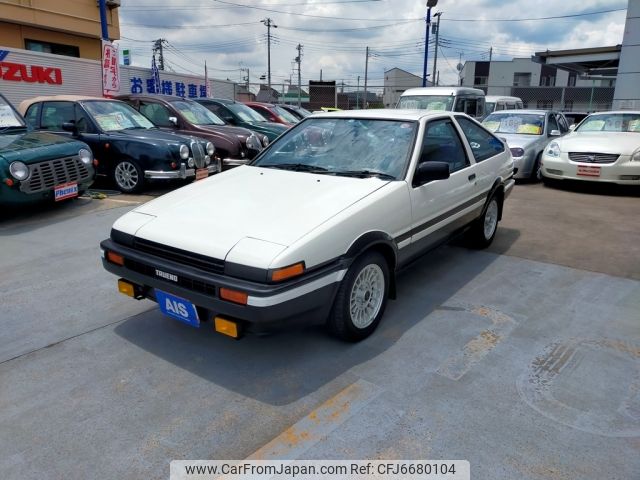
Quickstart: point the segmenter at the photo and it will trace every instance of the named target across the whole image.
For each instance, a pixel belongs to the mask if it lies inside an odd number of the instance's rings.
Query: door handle
[[[474,181],[476,179],[476,175],[475,173],[470,175],[469,174],[468,179],[470,181]]]

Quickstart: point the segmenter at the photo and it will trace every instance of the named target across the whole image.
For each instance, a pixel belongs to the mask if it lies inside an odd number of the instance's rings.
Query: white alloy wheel
[[[499,210],[496,198],[492,198],[485,212],[484,219],[483,231],[485,240],[490,240],[493,236],[496,230],[498,222],[498,214]]]
[[[360,271],[356,277],[351,290],[349,304],[349,310],[352,322],[356,328],[363,329],[371,325],[377,317],[384,300],[385,292],[385,278],[382,269],[376,264],[368,264]]]
[[[116,165],[114,174],[115,182],[120,189],[127,192],[135,190],[138,186],[140,182],[140,175],[136,165],[128,161],[121,161]]]

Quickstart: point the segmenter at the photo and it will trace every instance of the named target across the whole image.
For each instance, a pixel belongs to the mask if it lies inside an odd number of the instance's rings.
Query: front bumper
[[[514,178],[521,179],[526,179],[530,178],[535,161],[535,155],[531,152],[527,152],[521,157],[513,157],[514,164],[514,168],[517,169],[517,173],[514,176]]]
[[[144,174],[146,179],[156,179],[160,180],[177,179],[185,179],[195,177],[196,170],[192,168],[187,168],[183,162],[178,170],[167,171],[161,170],[145,170]],[[216,164],[211,164],[206,167],[209,175],[216,173],[220,170]]]
[[[319,323],[325,321],[330,311],[339,283],[347,272],[347,264],[338,262],[296,279],[278,284],[268,284],[248,281],[222,274],[211,273],[152,255],[121,245],[109,239],[101,243],[103,265],[106,270],[139,286],[141,295],[155,301],[156,297],[156,289],[173,294],[190,301],[196,306],[201,320],[213,319],[217,314],[241,321],[250,331],[262,331],[291,322],[300,323]],[[220,287],[248,293],[247,305],[242,305],[221,299],[219,295]],[[105,258],[105,251],[115,252],[125,258],[125,266],[116,265]],[[157,276],[156,269],[177,276],[178,282]]]
[[[560,157],[551,157],[545,154],[542,159],[542,175],[547,178],[561,180],[573,180],[608,183],[614,183],[624,185],[640,185],[640,162],[631,161],[629,156],[621,155],[615,163],[587,163],[570,161],[566,152],[561,152]],[[599,176],[582,175],[578,175],[578,167],[599,167]]]

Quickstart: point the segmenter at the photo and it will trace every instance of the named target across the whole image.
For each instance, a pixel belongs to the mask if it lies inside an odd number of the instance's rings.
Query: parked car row
[[[273,105],[254,103],[251,107],[234,101],[203,99],[198,102],[177,97],[160,95],[124,95],[115,99],[81,96],[42,96],[23,101],[17,111],[4,97],[0,97],[0,158],[4,175],[0,203],[26,203],[48,198],[60,200],[81,195],[92,183],[96,175],[109,177],[118,189],[128,193],[140,191],[148,180],[201,179],[215,173],[247,163],[302,116],[300,112],[296,115]],[[268,121],[257,111],[264,108],[284,111],[289,123]],[[216,114],[219,107],[225,110],[224,119]]]

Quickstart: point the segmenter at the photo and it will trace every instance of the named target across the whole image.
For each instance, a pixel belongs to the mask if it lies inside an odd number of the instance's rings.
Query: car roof
[[[510,114],[535,114],[542,115],[548,113],[560,113],[553,110],[535,109],[513,109],[511,110],[501,110],[493,112],[489,115]]]
[[[89,100],[94,101],[121,101],[116,99],[111,98],[76,95],[50,95],[46,96],[39,96],[28,99],[21,102],[18,109],[21,113],[25,112],[28,107],[35,103],[47,101],[70,101],[72,102]]]
[[[192,101],[195,99],[191,98],[181,97],[172,95],[158,94],[146,94],[127,94],[119,95],[120,98],[124,97],[129,98],[144,98],[159,99],[164,100],[168,102],[179,100],[188,100]]]
[[[458,112],[419,110],[397,109],[368,109],[366,110],[346,110],[330,112],[322,112],[314,113],[306,118],[351,118],[374,119],[395,120],[418,121],[424,118],[435,117],[444,115],[451,116],[455,113],[458,115],[467,116]]]
[[[511,96],[491,95],[487,95],[485,98],[487,102],[502,100],[509,101],[522,102],[522,99],[518,97]]]
[[[480,95],[484,96],[485,95],[483,90],[467,87],[418,87],[414,88],[411,88],[402,93],[401,96],[410,95],[454,95],[465,94]]]
[[[262,106],[267,107],[271,107],[275,106],[275,104],[266,102],[258,102],[251,101],[247,102],[243,102],[247,105]]]
[[[591,117],[591,115],[612,114],[640,114],[640,110],[613,110],[611,111],[604,111],[594,112],[589,114]]]

